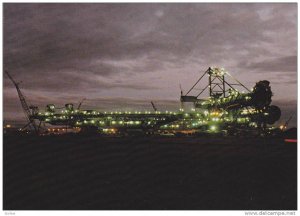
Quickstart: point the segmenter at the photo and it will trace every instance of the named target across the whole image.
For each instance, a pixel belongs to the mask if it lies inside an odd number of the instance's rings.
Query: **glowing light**
[[[286,142],[293,143],[297,143],[297,139],[285,139],[284,141]]]
[[[211,131],[216,131],[217,127],[216,129],[216,126],[212,125],[210,128]]]

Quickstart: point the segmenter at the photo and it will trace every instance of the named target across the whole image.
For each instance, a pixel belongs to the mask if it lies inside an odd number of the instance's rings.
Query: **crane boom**
[[[30,109],[23,94],[22,93],[19,87],[19,85],[12,77],[8,72],[9,71],[4,71],[8,77],[9,78],[16,88],[21,104],[22,107],[26,117],[29,122],[29,125],[33,125],[32,126],[34,129],[36,133],[37,131],[37,127],[34,121],[31,117],[31,114]]]
[[[157,109],[152,100],[151,103],[151,104],[155,112],[157,111]]]
[[[83,98],[80,102],[77,108],[79,110],[80,109],[82,104],[85,99],[86,101],[86,98]]]
[[[284,127],[284,128],[288,128],[287,127],[293,116],[293,114],[292,114],[289,119],[285,122]]]

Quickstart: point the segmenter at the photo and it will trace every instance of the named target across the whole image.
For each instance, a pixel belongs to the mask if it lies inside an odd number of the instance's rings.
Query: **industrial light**
[[[279,128],[282,130],[287,128],[285,127],[287,126],[282,125],[281,124]]]
[[[216,129],[217,129],[215,125],[211,125],[213,126],[210,126],[210,130],[212,131],[216,131]]]

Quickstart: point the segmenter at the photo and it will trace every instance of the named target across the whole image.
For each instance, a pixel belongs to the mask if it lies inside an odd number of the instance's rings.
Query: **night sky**
[[[111,110],[152,110],[150,100],[155,102],[158,109],[175,110],[179,109],[180,83],[185,93],[209,66],[223,67],[250,89],[260,80],[270,80],[274,95],[273,104],[281,107],[283,114],[280,122],[284,122],[297,108],[297,3],[279,4],[221,4],[215,3],[207,4],[201,3],[185,4],[181,3],[171,4],[142,3],[138,4],[100,4],[21,4],[5,3],[4,8],[4,68],[8,70],[17,81],[22,81],[21,88],[29,101],[43,109],[48,104],[53,103],[60,107],[67,103],[73,103],[77,105],[82,98],[87,98],[82,107],[86,109]],[[17,122],[25,119],[15,88],[4,75],[4,120]],[[296,126],[296,117],[293,117],[292,125]]]

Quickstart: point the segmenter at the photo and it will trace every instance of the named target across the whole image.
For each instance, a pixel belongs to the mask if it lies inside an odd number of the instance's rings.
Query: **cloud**
[[[250,69],[259,71],[260,72],[291,72],[296,73],[297,71],[297,56],[293,55],[294,56],[286,56],[277,58],[269,59],[263,61],[257,62],[250,62],[245,64],[244,66]]]
[[[290,92],[294,91],[296,76],[297,64],[297,3],[255,4],[208,3],[170,4],[165,3],[153,4],[119,4],[100,3],[96,4],[81,4],[5,3],[4,8],[3,50],[4,66],[18,80],[23,80],[22,89],[39,104],[45,104],[53,98],[62,98],[56,101],[64,105],[63,97],[68,96],[81,98],[85,97],[98,98],[130,98],[143,99],[152,98],[172,100],[178,99],[178,84],[182,83],[184,87],[191,86],[196,79],[195,72],[207,69],[210,66],[220,66],[225,68],[247,86],[253,86],[258,79],[272,79],[272,89],[275,93],[282,91],[281,80],[292,83],[285,86]],[[4,108],[19,111],[5,105],[16,103],[12,100],[14,92],[9,90],[12,84],[4,76]],[[296,92],[286,96],[291,100],[295,100]]]

